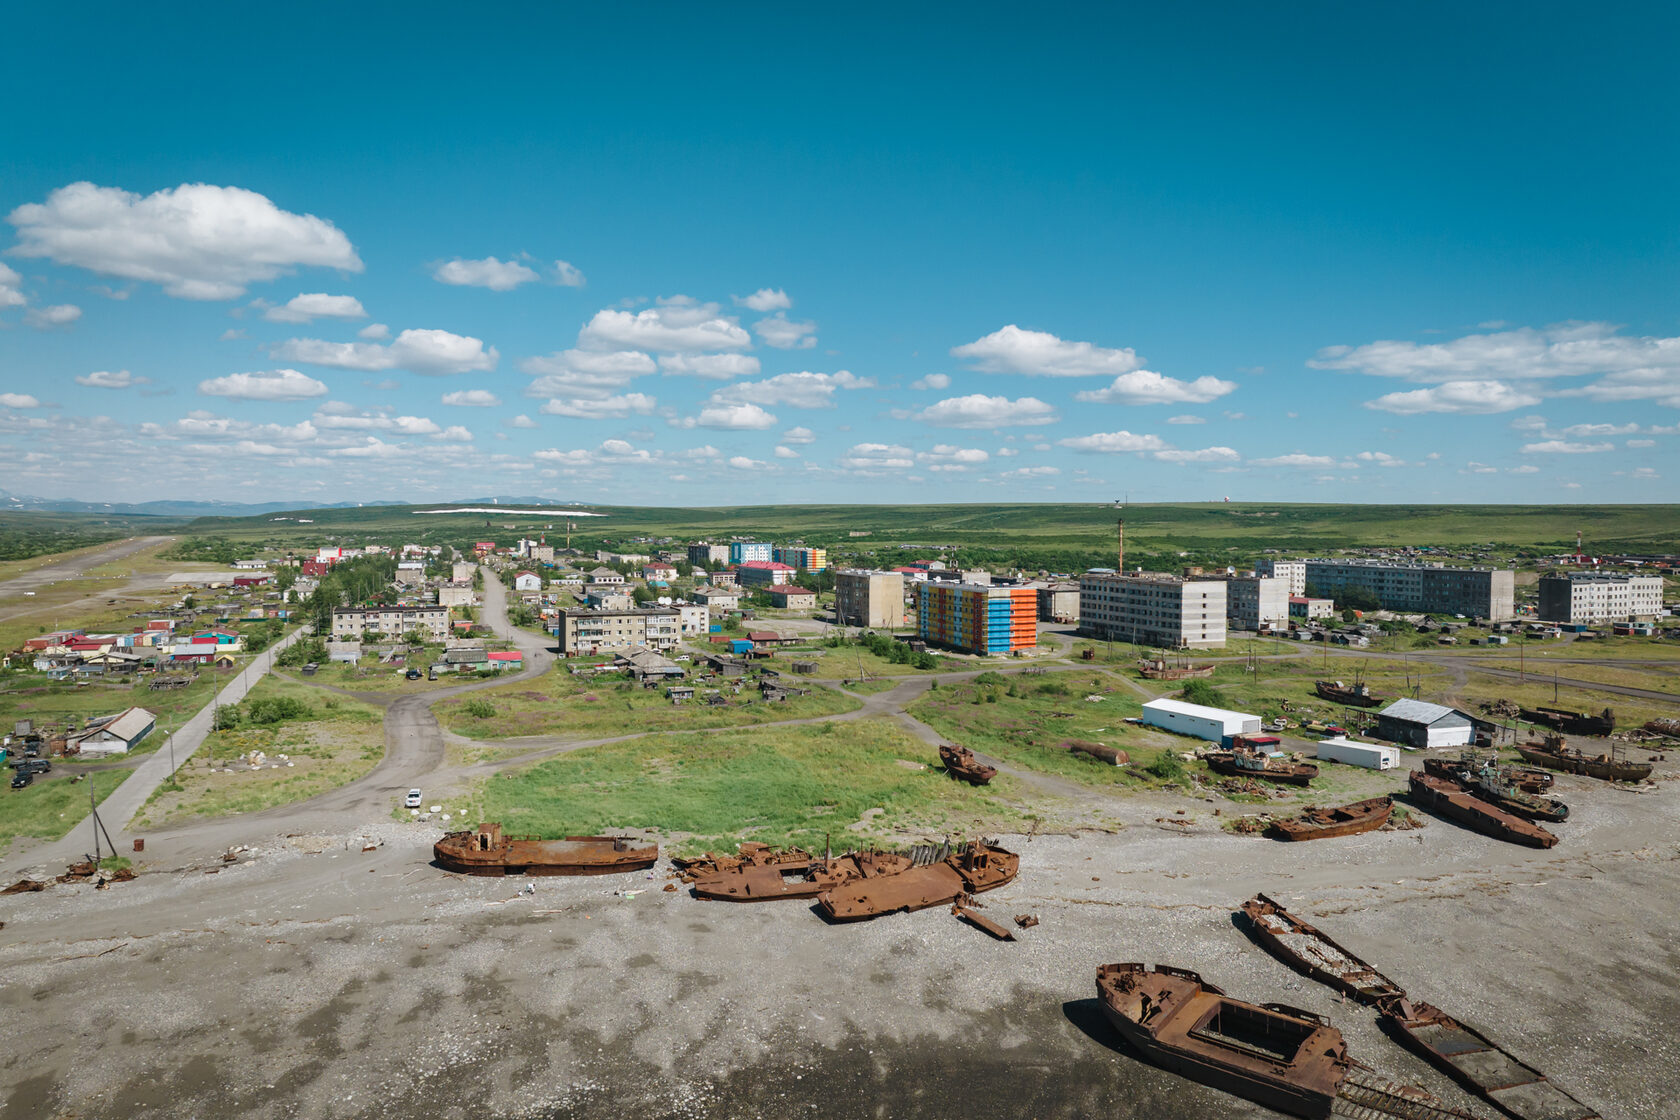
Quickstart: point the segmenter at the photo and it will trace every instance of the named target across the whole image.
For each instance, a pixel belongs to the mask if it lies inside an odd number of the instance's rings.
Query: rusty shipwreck
[[[1630,761],[1616,754],[1589,756],[1579,749],[1570,747],[1563,736],[1553,734],[1540,741],[1529,741],[1517,747],[1518,753],[1528,762],[1551,769],[1578,774],[1609,781],[1639,782],[1649,777],[1653,768],[1650,764]]]
[[[1019,856],[990,841],[982,840],[964,843],[948,855],[890,874],[850,880],[821,893],[816,901],[823,917],[836,922],[864,920],[892,913],[912,911],[955,902],[963,897],[994,889],[1014,880],[1019,870]]]
[[[1229,750],[1216,750],[1205,753],[1202,757],[1213,771],[1223,775],[1303,786],[1307,786],[1320,773],[1316,764],[1293,761],[1285,757],[1271,755],[1262,750],[1237,746]]]
[[[1405,996],[1403,989],[1321,931],[1292,914],[1279,903],[1262,893],[1242,905],[1241,912],[1248,921],[1250,931],[1261,946],[1292,968],[1369,1005],[1376,1006],[1387,1000]]]
[[[1557,842],[1557,837],[1539,825],[1474,796],[1458,783],[1413,770],[1409,776],[1410,795],[1412,800],[1427,810],[1485,835],[1512,843],[1543,849],[1552,848]]]
[[[895,853],[875,851],[855,852],[832,858],[812,855],[796,848],[780,850],[753,841],[741,844],[739,857],[711,857],[678,865],[684,879],[690,883],[695,897],[717,901],[752,902],[812,898],[850,881],[875,879],[908,871],[913,865],[911,857]]]
[[[1466,753],[1458,759],[1426,759],[1424,765],[1425,773],[1437,778],[1456,782],[1473,795],[1511,813],[1536,821],[1559,822],[1568,818],[1569,807],[1561,801],[1524,788],[1525,780],[1511,768],[1498,765],[1496,758],[1482,758]]]
[[[1296,841],[1341,837],[1373,831],[1386,825],[1392,816],[1392,797],[1382,796],[1342,806],[1310,809],[1297,817],[1275,821],[1267,828],[1267,834],[1279,840]]]
[[[970,749],[945,743],[937,748],[940,758],[948,773],[953,777],[978,786],[988,784],[997,774],[997,768],[981,763]]]
[[[487,877],[520,874],[534,876],[593,875],[642,870],[652,867],[660,857],[657,844],[642,844],[620,837],[598,836],[574,836],[557,839],[504,835],[500,823],[485,822],[475,831],[450,832],[434,844],[434,862],[448,870]]]

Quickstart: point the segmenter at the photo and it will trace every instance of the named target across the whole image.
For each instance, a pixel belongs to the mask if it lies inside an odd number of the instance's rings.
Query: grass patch
[[[665,697],[663,686],[648,690],[616,673],[585,680],[559,668],[540,678],[478,691],[468,698],[446,700],[433,707],[438,719],[447,729],[473,739],[488,740],[537,735],[564,735],[569,738],[601,738],[652,731],[677,731],[746,726],[837,714],[861,707],[860,701],[826,688],[812,686],[810,694],[771,704],[761,701],[755,684],[744,684],[736,695],[732,682],[718,680],[696,689],[719,688],[729,703],[715,707],[695,699],[677,704]],[[783,682],[801,688],[800,679],[784,675]],[[493,713],[477,716],[487,704]]]
[[[625,828],[650,828],[681,835],[680,850],[731,849],[742,838],[821,849],[828,837],[837,850],[878,837],[972,834],[1016,825],[1021,817],[1000,798],[1010,790],[1005,777],[982,790],[954,781],[937,768],[937,755],[887,720],[865,720],[847,723],[750,730],[729,736],[687,735],[604,745],[489,778],[472,796],[480,819],[500,821],[509,831],[550,837]],[[866,831],[847,829],[869,810],[878,808]],[[920,763],[928,769],[909,769],[902,761]]]
[[[91,782],[96,800],[101,803],[130,775],[126,770],[99,771],[85,776],[79,782],[56,766],[52,774],[38,775],[34,783],[22,790],[0,790],[0,854],[5,851],[14,838],[25,837],[53,840],[61,838],[89,812],[89,786]]]

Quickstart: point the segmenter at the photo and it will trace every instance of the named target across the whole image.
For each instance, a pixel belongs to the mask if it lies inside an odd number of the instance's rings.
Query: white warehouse
[[[1317,744],[1316,757],[1321,761],[1326,760],[1378,770],[1395,769],[1399,764],[1399,747],[1355,742],[1339,736],[1322,740]]]
[[[1221,742],[1235,735],[1258,734],[1263,729],[1260,716],[1209,707],[1172,699],[1163,698],[1150,701],[1142,705],[1143,723],[1170,731],[1214,742]]]

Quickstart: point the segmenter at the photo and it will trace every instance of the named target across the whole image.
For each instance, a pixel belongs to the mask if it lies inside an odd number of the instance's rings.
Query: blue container
[[[711,624],[709,628],[709,633],[717,634],[722,632],[722,628],[721,624]]]
[[[753,648],[753,642],[748,639],[732,639],[730,643],[732,652],[738,654],[751,652]]]

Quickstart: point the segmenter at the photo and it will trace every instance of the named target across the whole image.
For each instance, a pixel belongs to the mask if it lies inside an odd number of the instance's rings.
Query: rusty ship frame
[[[944,858],[887,875],[844,882],[818,895],[817,906],[823,917],[832,922],[860,921],[894,913],[908,912],[956,902],[963,897],[995,889],[1012,881],[1019,872],[1019,856],[989,840],[966,842]]]
[[[622,837],[600,836],[570,836],[558,839],[505,835],[499,822],[480,823],[478,829],[450,832],[434,844],[434,860],[444,869],[465,874],[497,877],[515,874],[531,876],[565,876],[596,875],[645,870],[659,861],[658,844],[641,844]]]
[[[1549,849],[1557,843],[1557,836],[1535,823],[1498,807],[1473,795],[1458,783],[1433,776],[1421,771],[1412,771],[1409,776],[1410,797],[1416,803],[1431,812],[1495,839],[1535,848]]]
[[[977,786],[989,784],[998,772],[997,768],[981,762],[969,748],[944,743],[938,747],[938,754],[946,770],[952,777]]]
[[[1313,808],[1295,817],[1272,822],[1267,829],[1267,834],[1278,840],[1295,842],[1360,834],[1380,829],[1388,823],[1392,816],[1393,798],[1385,795],[1342,806]]]
[[[1379,1006],[1388,1000],[1405,996],[1404,989],[1317,928],[1292,914],[1281,904],[1262,893],[1242,905],[1241,911],[1253,936],[1263,948],[1298,972],[1338,990],[1369,1006]]]

